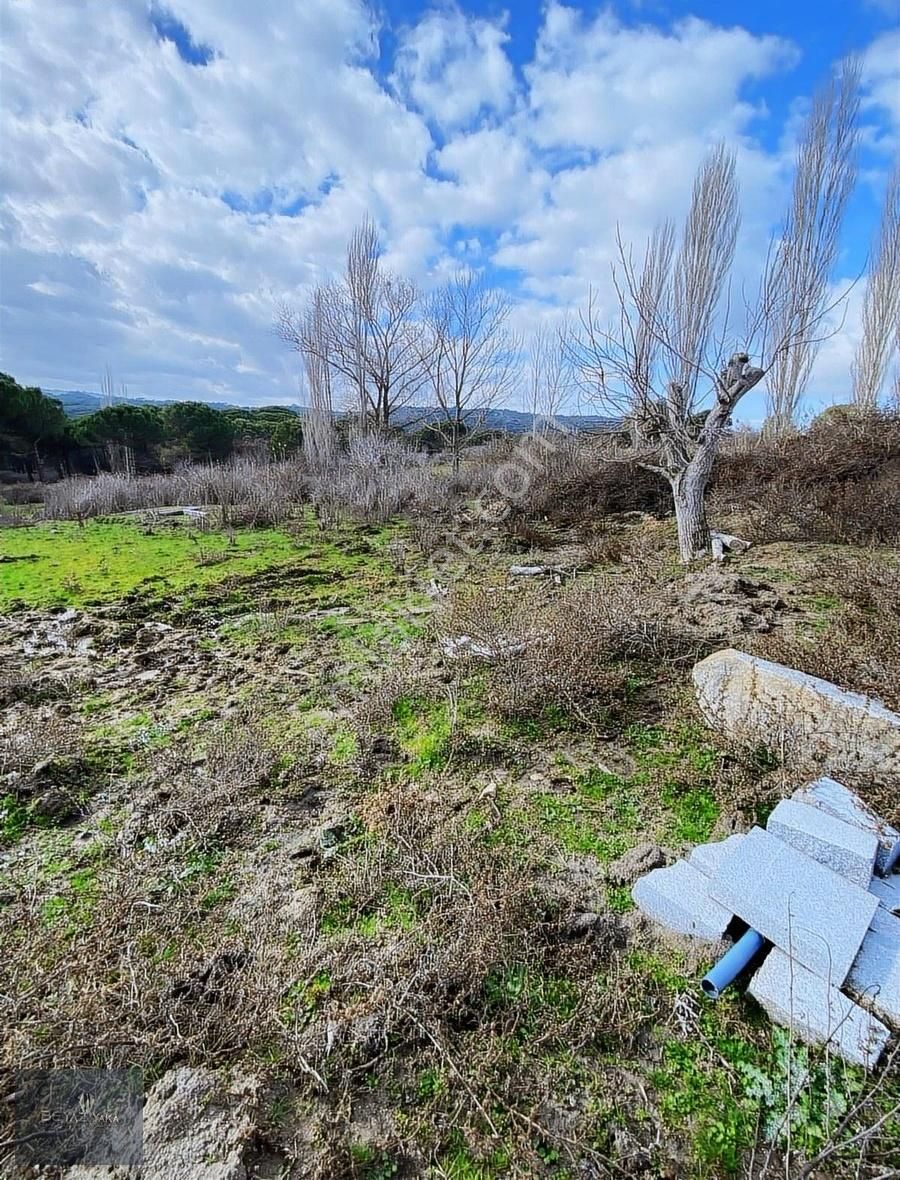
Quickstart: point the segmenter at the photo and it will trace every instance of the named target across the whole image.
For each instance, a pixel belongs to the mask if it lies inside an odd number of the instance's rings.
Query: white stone
[[[709,896],[801,963],[836,987],[842,985],[859,950],[878,904],[878,899],[760,828],[754,828],[724,861],[710,883]]]
[[[697,845],[692,851],[688,859],[690,864],[708,877],[712,877],[718,870],[725,857],[734,850],[743,838],[741,834],[734,834],[721,841]]]
[[[822,809],[837,818],[874,834],[880,843],[876,860],[876,872],[883,875],[888,874],[900,855],[900,831],[885,822],[857,795],[840,783],[831,778],[823,777],[797,790],[792,797],[796,800]]]
[[[896,915],[900,915],[900,875],[896,874],[885,878],[874,877],[870,884],[869,889],[878,899],[881,907]]]
[[[776,752],[784,749],[793,760],[817,765],[825,772],[850,771],[884,777],[900,775],[900,717],[872,698],[843,690],[831,683],[733,649],[724,649],[700,661],[692,671],[699,705],[707,721],[734,739],[751,744],[763,744]]]
[[[773,1021],[790,1029],[800,1039],[812,1044],[828,1044],[847,1061],[872,1069],[876,1065],[890,1034],[884,1025],[819,976],[809,971],[778,948],[773,948],[751,981],[748,991],[764,1009]]]
[[[895,916],[879,905],[872,920],[869,931],[847,978],[846,985],[860,1001],[881,1017],[896,1024],[900,1024],[900,917]]]
[[[770,833],[866,890],[872,879],[878,847],[878,840],[874,833],[844,822],[823,810],[792,799],[780,801],[769,817],[766,828]]]
[[[671,866],[654,870],[639,879],[632,888],[632,898],[645,915],[674,932],[711,942],[718,941],[724,934],[732,918],[732,913],[709,898],[707,878],[684,860],[680,860]]]

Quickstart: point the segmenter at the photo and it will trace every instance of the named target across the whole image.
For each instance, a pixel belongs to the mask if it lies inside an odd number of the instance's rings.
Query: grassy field
[[[1,641],[15,656],[3,682],[5,718],[0,729],[0,912],[3,1063],[139,1065],[152,1080],[177,1063],[207,1063],[260,1080],[255,1134],[288,1175],[496,1180],[513,1177],[756,1175],[829,1149],[833,1176],[857,1174],[859,1145],[839,1143],[882,1118],[860,1176],[892,1166],[899,1137],[897,1076],[871,1087],[862,1073],[791,1043],[736,988],[712,1006],[697,987],[712,952],[665,941],[634,911],[628,885],[610,872],[618,857],[648,840],[675,855],[759,820],[792,780],[773,752],[730,749],[695,715],[686,679],[692,657],[718,643],[658,612],[653,597],[679,590],[665,551],[655,573],[611,566],[587,570],[568,584],[509,584],[510,552],[496,546],[466,568],[465,591],[435,599],[428,591],[434,572],[403,526],[320,530],[308,519],[289,529],[196,534],[189,526],[108,521],[11,529],[0,537],[2,586]],[[778,577],[790,634],[827,636],[846,606],[823,590],[813,555],[785,570],[784,551],[775,546],[747,555],[743,578]],[[488,635],[501,618],[527,620],[551,636],[553,660],[484,663],[443,659],[439,639],[450,629]],[[76,640],[40,645],[55,606],[74,607]],[[596,602],[620,604],[608,630],[582,623]],[[623,640],[635,619],[656,644],[651,652]]]

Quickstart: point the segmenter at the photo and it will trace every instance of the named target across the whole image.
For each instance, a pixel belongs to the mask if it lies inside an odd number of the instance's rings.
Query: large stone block
[[[819,976],[809,971],[778,948],[772,948],[747,989],[773,1021],[791,1029],[798,1038],[812,1044],[828,1044],[847,1061],[872,1069],[876,1065],[890,1034],[883,1024]]]
[[[712,942],[718,941],[724,934],[732,918],[732,912],[710,899],[708,892],[709,880],[685,861],[679,860],[672,866],[655,870],[640,878],[632,888],[632,897],[642,912],[653,920],[677,933]]]
[[[865,939],[847,978],[846,985],[860,1001],[884,1019],[900,1026],[900,917],[895,916],[879,905]]]
[[[708,877],[712,877],[718,870],[723,861],[735,848],[744,837],[740,834],[734,834],[723,840],[695,846],[688,859],[690,864]]]
[[[884,777],[900,775],[900,717],[874,699],[843,690],[828,682],[733,649],[725,649],[695,664],[693,675],[699,705],[708,723],[741,742],[765,745],[777,751],[784,748],[794,760],[819,766],[825,773],[851,771]]]
[[[876,872],[882,875],[889,873],[900,855],[900,832],[884,821],[855,794],[833,778],[823,777],[795,791],[792,799],[817,807],[839,819],[874,834],[878,840],[879,846],[876,861]]]
[[[873,894],[849,882],[760,828],[754,828],[724,861],[709,885],[709,896],[817,975],[838,988],[844,981],[864,939],[879,901]]]
[[[879,840],[874,834],[840,820],[824,810],[793,800],[782,800],[771,813],[766,826],[769,833],[866,890],[872,879]]]
[[[900,874],[894,874],[885,878],[874,877],[868,889],[878,898],[880,906],[894,914],[900,916]]]

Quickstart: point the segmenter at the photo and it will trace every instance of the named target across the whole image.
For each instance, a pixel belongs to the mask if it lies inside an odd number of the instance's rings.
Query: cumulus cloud
[[[639,241],[661,216],[682,216],[696,165],[709,144],[724,135],[737,150],[745,217],[738,270],[751,275],[783,198],[790,158],[767,111],[756,98],[767,79],[792,67],[798,51],[783,40],[689,18],[669,27],[625,23],[606,12],[589,18],[572,5],[550,2],[522,69],[512,65],[511,18],[484,19],[452,6],[429,12],[387,37],[366,0],[168,0],[164,7],[141,0],[0,0],[4,30],[0,228],[3,251],[3,368],[50,388],[95,388],[107,362],[136,394],[252,401],[286,401],[297,393],[293,360],[281,352],[270,325],[279,298],[301,300],[310,286],[339,269],[349,230],[368,210],[384,229],[388,263],[429,285],[462,259],[482,267],[517,295],[520,328],[557,316],[607,276],[618,222],[625,237]],[[873,43],[865,61],[871,119],[900,121],[896,33]],[[845,359],[823,349],[835,373]]]
[[[513,69],[504,47],[509,38],[502,23],[467,18],[458,8],[430,13],[416,24],[404,30],[399,40],[392,82],[399,92],[442,128],[457,127],[482,114],[504,114],[512,104],[516,83]]]

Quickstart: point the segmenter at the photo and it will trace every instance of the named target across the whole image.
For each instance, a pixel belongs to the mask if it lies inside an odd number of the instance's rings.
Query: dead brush
[[[623,696],[629,677],[629,660],[671,661],[688,658],[696,653],[696,642],[669,623],[665,597],[658,587],[624,576],[605,575],[552,592],[536,588],[530,593],[503,587],[476,590],[456,595],[442,624],[444,637],[469,636],[494,657],[487,659],[489,704],[502,716],[520,717],[539,713],[552,705],[586,722]]]

